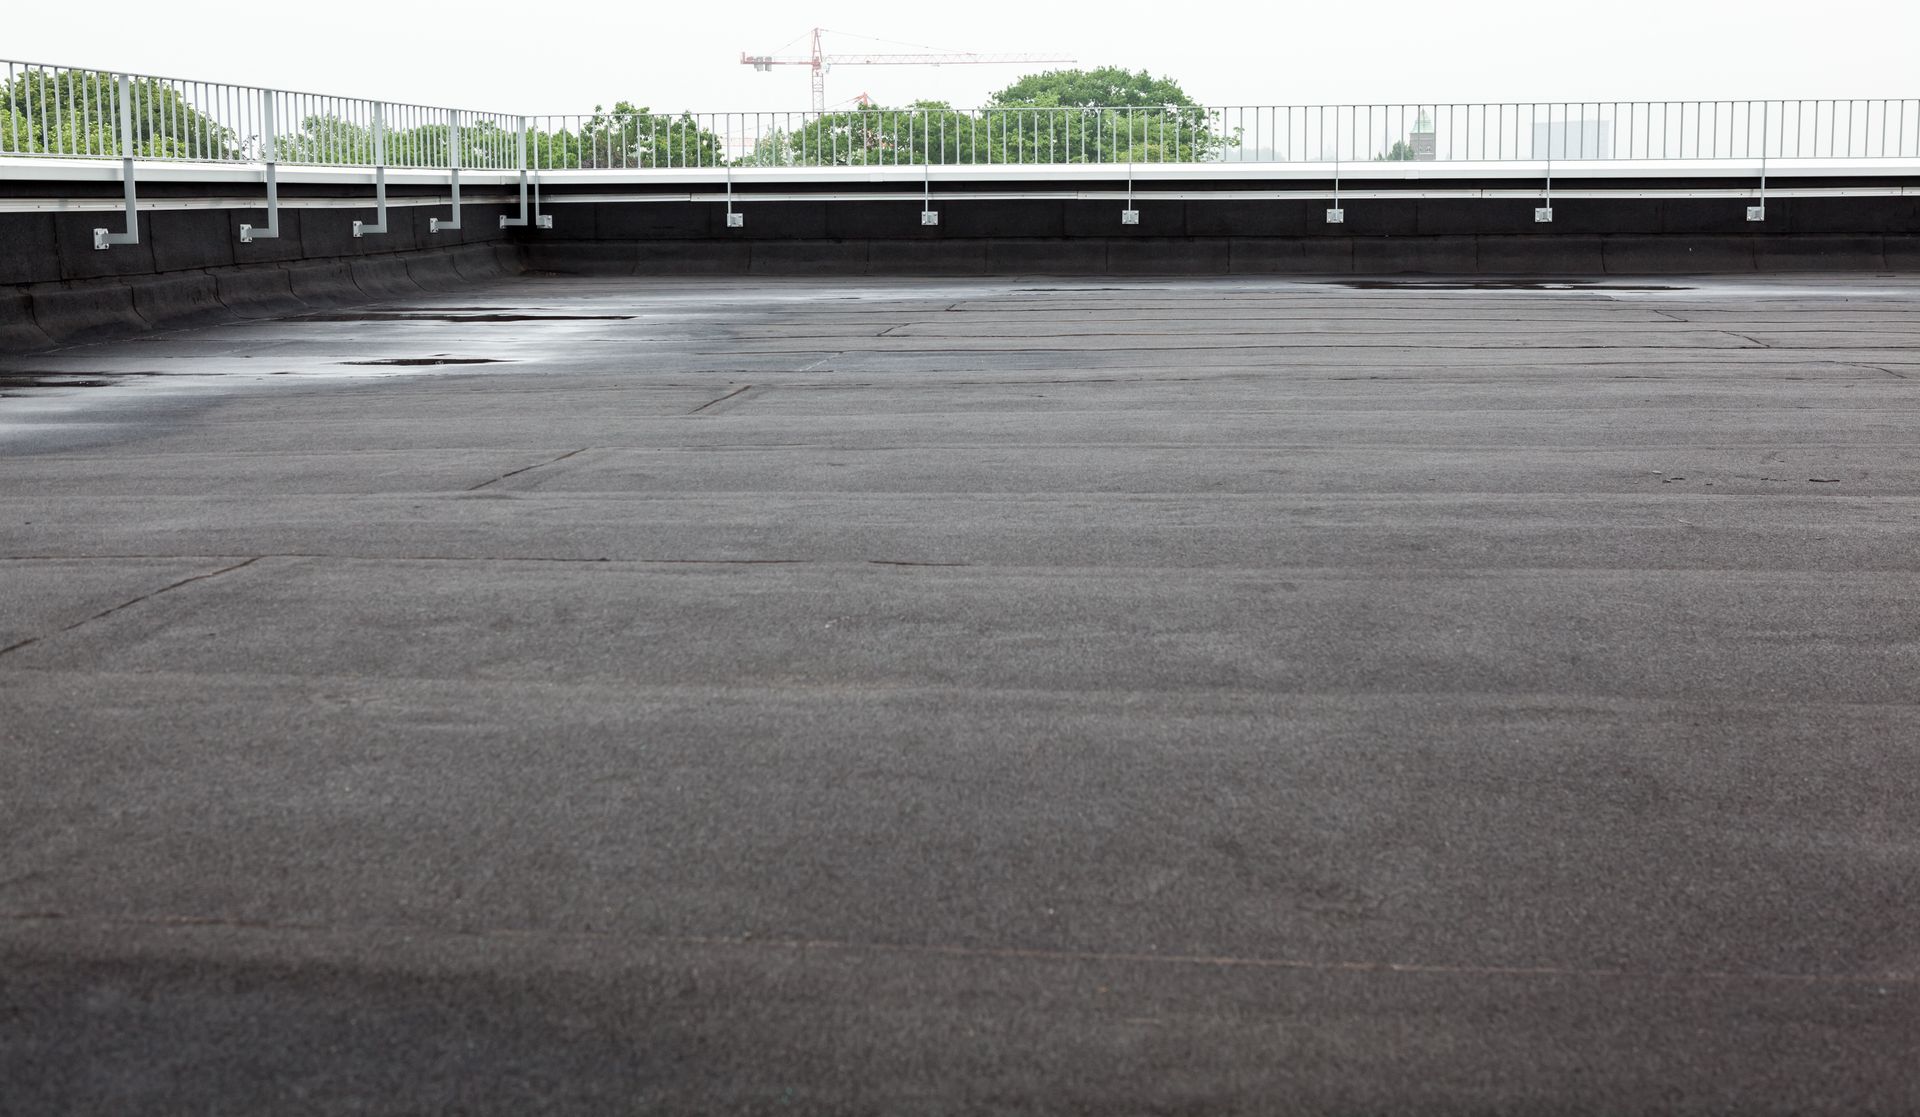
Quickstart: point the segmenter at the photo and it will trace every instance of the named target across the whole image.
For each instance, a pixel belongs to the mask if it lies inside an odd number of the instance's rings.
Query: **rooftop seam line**
[[[191,576],[112,607],[52,632],[34,636],[0,649],[0,656],[4,656],[53,636],[57,636],[102,619],[153,598],[195,582],[213,579],[256,563],[266,556],[256,555],[234,564],[206,573]]]
[[[1768,970],[1669,970],[1551,965],[1454,964],[1343,959],[1320,959],[1011,946],[704,935],[628,935],[606,929],[489,927],[482,928],[398,927],[388,924],[340,926],[321,923],[171,914],[143,916],[77,916],[51,910],[0,913],[0,920],[16,923],[57,923],[72,920],[115,926],[160,927],[206,927],[286,933],[332,934],[425,933],[457,938],[606,940],[635,941],[687,948],[741,948],[801,952],[858,952],[976,959],[1074,963],[1160,965],[1411,976],[1556,978],[1664,981],[1745,981],[1821,985],[1920,985],[1920,974],[1908,971],[1796,973]]]
[[[715,406],[738,397],[752,388],[753,384],[747,384],[720,397],[703,404],[686,414],[691,415],[697,415]]]
[[[552,459],[535,463],[500,475],[470,487],[466,491],[471,492],[483,489],[499,482],[535,469],[554,464],[584,452],[591,447],[583,447],[562,454]]]

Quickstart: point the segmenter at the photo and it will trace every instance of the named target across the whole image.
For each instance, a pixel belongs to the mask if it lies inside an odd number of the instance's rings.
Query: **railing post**
[[[105,250],[114,245],[131,245],[139,243],[134,162],[135,147],[132,120],[131,95],[132,84],[128,74],[118,73],[119,127],[125,207],[126,228],[124,232],[113,232],[106,228],[94,228],[94,249]]]
[[[1551,146],[1549,146],[1549,154],[1546,164],[1545,191],[1543,198],[1543,205],[1535,208],[1534,217],[1536,223],[1551,223],[1553,219],[1553,212],[1551,194],[1552,168]]]
[[[518,218],[510,218],[503,213],[499,218],[499,227],[503,229],[511,227],[525,227],[528,223],[527,122],[524,116],[517,119],[516,153],[519,172],[519,195],[520,209]]]
[[[529,182],[528,117],[518,117],[516,151],[519,170],[519,197],[520,209],[518,218],[510,218],[503,214],[499,218],[499,228],[527,227],[530,223],[539,228],[548,229],[552,227],[552,216],[539,214],[537,178],[535,182],[531,219],[529,212]]]
[[[1340,199],[1340,161],[1336,121],[1336,131],[1332,205],[1326,212],[1326,223],[1331,224],[1344,224],[1344,210],[1341,206]]]
[[[460,157],[459,151],[460,135],[458,120],[458,110],[448,109],[448,160],[451,179],[451,199],[452,215],[450,220],[445,222],[438,218],[429,218],[429,233],[461,230]]]
[[[260,95],[262,118],[262,154],[264,162],[267,199],[268,224],[265,229],[257,230],[250,224],[240,224],[238,237],[242,243],[251,243],[257,239],[272,239],[280,237],[277,191],[276,106],[273,90],[261,90]]]
[[[384,125],[384,103],[375,103],[373,110],[373,132],[375,172],[377,222],[371,226],[357,220],[352,223],[352,234],[356,239],[368,234],[384,234],[388,233],[386,186],[386,141]]]

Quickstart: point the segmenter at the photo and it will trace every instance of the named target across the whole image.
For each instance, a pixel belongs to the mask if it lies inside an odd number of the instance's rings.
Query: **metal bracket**
[[[265,166],[268,222],[265,228],[257,228],[250,224],[244,223],[239,226],[239,240],[243,243],[252,243],[257,240],[266,239],[276,239],[280,237],[279,216],[279,206],[277,194],[277,165],[270,161]]]
[[[451,180],[451,219],[444,221],[439,218],[429,218],[429,233],[461,230],[461,210],[459,145],[460,139],[457,110],[448,110],[449,153],[448,157]]]
[[[520,173],[520,217],[510,218],[503,214],[499,218],[499,227],[503,229],[511,227],[525,227],[530,226],[542,229],[551,229],[553,225],[552,215],[539,213],[539,181],[537,175],[533,178],[533,200],[531,217],[529,213],[528,196],[528,172],[523,169]]]
[[[744,215],[734,211],[732,203],[731,168],[729,167],[726,173],[726,227],[731,228],[740,228],[744,226]]]
[[[357,220],[352,223],[352,234],[356,239],[366,235],[385,235],[388,231],[386,184],[384,111],[382,105],[375,103],[373,110],[373,126],[377,223],[369,225]]]
[[[277,158],[275,128],[275,105],[273,91],[261,90],[262,153],[265,170],[268,222],[264,229],[256,229],[254,225],[244,223],[239,226],[239,239],[241,243],[251,243],[260,239],[277,239],[280,235],[277,184]]]
[[[939,226],[939,213],[931,208],[930,181],[930,165],[924,165],[923,170],[923,210],[921,216],[921,226]]]
[[[516,218],[510,218],[505,214],[501,214],[498,219],[500,229],[505,229],[511,227],[524,227],[529,225],[527,195],[527,174],[523,169],[520,173],[520,216]]]
[[[1543,205],[1534,209],[1534,219],[1536,223],[1551,223],[1553,219],[1553,211],[1551,197],[1551,183],[1552,179],[1551,158],[1549,153],[1546,168],[1546,175],[1545,192],[1543,196]]]
[[[1133,200],[1133,168],[1130,162],[1128,168],[1128,177],[1127,200],[1120,219],[1123,226],[1139,226],[1139,211],[1135,208]]]
[[[94,228],[93,242],[95,250],[105,250],[115,245],[132,245],[139,244],[131,103],[131,83],[127,74],[118,74],[118,87],[122,164],[126,225],[125,232],[115,232],[106,228]]]
[[[461,202],[459,168],[451,168],[451,195],[452,217],[446,220],[437,217],[429,219],[429,233],[435,233],[446,231],[458,231],[462,228],[460,216]]]
[[[1766,157],[1763,148],[1758,199],[1759,205],[1746,207],[1746,219],[1750,222],[1764,222],[1766,218]]]
[[[1326,223],[1331,224],[1344,224],[1344,210],[1340,204],[1339,190],[1340,186],[1340,163],[1336,153],[1336,158],[1334,162],[1334,175],[1332,207],[1326,210]]]
[[[518,152],[520,209],[518,218],[510,218],[503,214],[499,218],[499,227],[503,229],[511,227],[527,227],[530,223],[528,193],[529,174],[526,143],[528,131],[525,117],[520,117],[517,141]],[[552,216],[539,214],[539,180],[536,172],[533,178],[533,200],[531,222],[537,228],[552,229]]]

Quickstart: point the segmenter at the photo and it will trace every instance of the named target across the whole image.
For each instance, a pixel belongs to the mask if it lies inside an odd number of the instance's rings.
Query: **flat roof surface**
[[[1532,1112],[1920,1111],[1920,604],[1920,282],[1890,278],[1612,281],[728,281],[528,278],[451,297],[190,330],[0,361],[0,1110],[11,1112]]]

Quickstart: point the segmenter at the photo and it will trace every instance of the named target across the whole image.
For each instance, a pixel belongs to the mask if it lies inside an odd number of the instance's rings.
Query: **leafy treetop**
[[[1090,70],[1074,69],[1049,71],[1024,77],[991,96],[989,103],[995,107],[1192,107],[1198,104],[1172,79],[1154,78],[1145,70],[1134,72],[1110,66]]]

